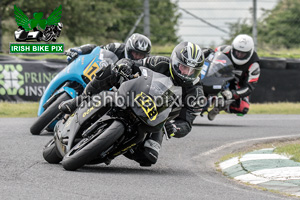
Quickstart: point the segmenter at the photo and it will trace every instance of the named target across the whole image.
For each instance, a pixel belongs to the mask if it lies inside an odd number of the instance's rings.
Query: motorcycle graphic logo
[[[24,68],[20,65],[16,65],[16,67],[15,67],[12,65],[6,65],[4,68],[1,64],[0,66],[0,95],[23,95],[25,94],[25,90],[20,86],[24,85],[24,77],[21,73],[21,72],[23,69]]]
[[[35,40],[39,42],[40,41],[50,42],[49,41],[55,42],[58,37],[59,37],[62,30],[63,25],[60,21],[62,12],[62,7],[61,5],[54,10],[47,19],[43,19],[43,12],[34,13],[33,15],[33,19],[29,19],[24,13],[21,9],[14,5],[14,14],[16,22],[18,26],[18,30],[16,31],[15,32],[15,40],[19,42],[31,41]]]

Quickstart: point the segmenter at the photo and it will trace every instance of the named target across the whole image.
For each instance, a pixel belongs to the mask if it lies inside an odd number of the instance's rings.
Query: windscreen
[[[207,71],[205,77],[222,77],[226,78],[230,77],[234,77],[233,70],[234,70],[233,65],[229,58],[224,54],[220,52],[216,52],[209,65],[205,65]]]

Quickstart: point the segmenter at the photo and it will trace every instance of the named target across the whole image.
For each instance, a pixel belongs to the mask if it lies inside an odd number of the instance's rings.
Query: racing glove
[[[165,124],[166,131],[168,136],[171,137],[173,137],[176,133],[176,132],[180,130],[180,128],[178,128],[175,124],[170,121],[167,121]]]
[[[229,100],[233,98],[233,93],[229,90],[223,90],[225,91],[221,92],[222,96],[227,100]]]
[[[130,76],[132,73],[132,66],[134,65],[134,61],[133,61],[129,59],[125,59],[125,58],[120,60],[116,63],[116,67],[115,67],[117,71],[128,78],[130,78]]]
[[[67,54],[67,60],[69,65],[72,61],[73,61],[80,55],[82,54],[82,50],[79,48],[72,48],[68,50],[67,50],[65,54],[66,56]]]
[[[203,48],[202,50],[205,58],[207,58],[208,57],[210,53],[214,52],[214,50],[210,48]]]

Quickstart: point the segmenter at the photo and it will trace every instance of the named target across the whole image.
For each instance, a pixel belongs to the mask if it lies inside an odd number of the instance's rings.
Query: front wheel
[[[89,162],[106,150],[115,143],[115,141],[119,139],[122,136],[125,129],[124,125],[120,122],[115,120],[112,124],[103,131],[103,130],[97,131],[99,132],[94,135],[90,136],[89,138],[85,138],[83,139],[72,148],[64,157],[62,163],[64,169],[68,170],[73,171],[81,167],[85,164]]]
[[[71,98],[67,93],[63,93],[39,116],[35,123],[31,126],[30,131],[33,135],[39,135],[51,122],[55,120],[56,117],[60,114],[60,110],[58,108],[59,104],[64,101],[71,99]]]
[[[43,156],[45,160],[49,163],[53,164],[57,164],[62,160],[62,156],[59,156],[59,153],[55,144],[55,140],[53,139],[51,140],[50,140],[44,148],[43,152]]]

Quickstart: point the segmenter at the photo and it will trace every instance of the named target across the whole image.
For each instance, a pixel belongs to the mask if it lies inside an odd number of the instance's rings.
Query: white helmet
[[[236,36],[232,43],[232,49],[231,54],[233,62],[238,65],[243,65],[248,62],[253,54],[254,50],[254,43],[252,37],[248,35],[244,34],[239,34],[241,35]]]

